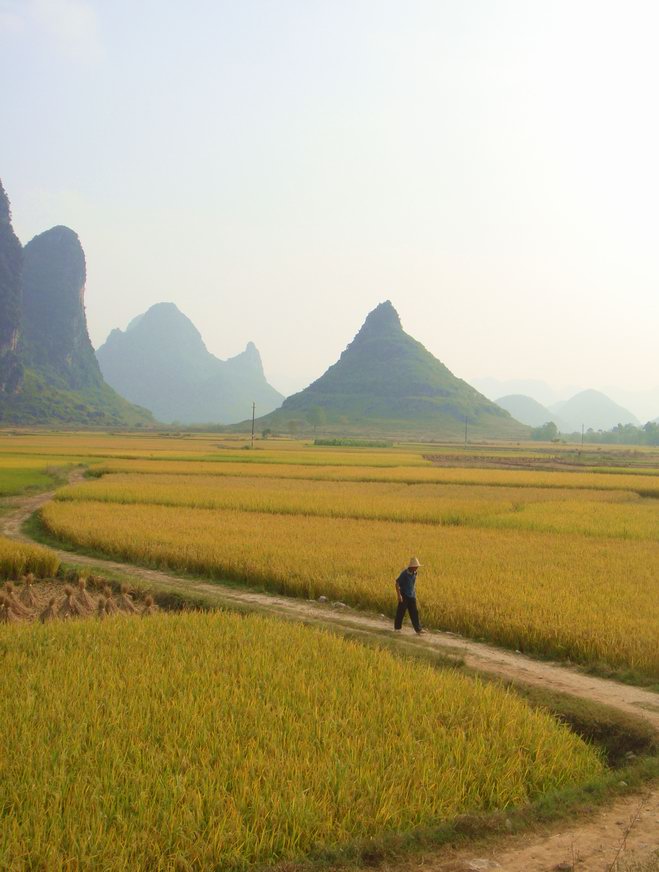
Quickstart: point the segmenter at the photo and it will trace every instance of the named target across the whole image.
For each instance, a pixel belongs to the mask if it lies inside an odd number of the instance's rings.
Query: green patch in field
[[[389,448],[393,447],[393,443],[389,441],[383,441],[362,439],[340,438],[315,439],[313,444],[316,446],[341,447],[364,448]]]
[[[40,490],[47,489],[53,482],[53,476],[44,469],[14,468],[0,468],[0,497],[19,494],[29,489]]]

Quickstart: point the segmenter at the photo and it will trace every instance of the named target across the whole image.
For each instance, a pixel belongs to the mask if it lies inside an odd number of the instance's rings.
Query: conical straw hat
[[[413,556],[414,557],[411,557],[408,563],[408,568],[415,567],[420,567],[421,565],[417,557]]]

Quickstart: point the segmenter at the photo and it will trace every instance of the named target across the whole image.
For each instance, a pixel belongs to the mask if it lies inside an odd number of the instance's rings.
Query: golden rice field
[[[603,661],[617,667],[631,668],[656,678],[659,674],[659,647],[656,643],[659,624],[659,544],[654,541],[594,538],[568,533],[548,533],[294,515],[139,504],[129,505],[88,501],[56,501],[43,507],[43,523],[54,536],[80,547],[97,550],[117,558],[222,579],[234,579],[297,596],[314,598],[323,595],[391,614],[395,605],[393,582],[409,554],[417,553],[424,564],[418,585],[422,617],[427,625],[456,631],[472,637],[483,637],[508,647],[588,663]]]
[[[320,448],[301,441],[278,441],[273,448],[260,447],[253,451],[245,450],[248,446],[243,439],[226,442],[200,435],[187,438],[174,438],[127,433],[112,435],[105,434],[71,433],[10,436],[0,434],[0,456],[35,456],[55,458],[68,458],[75,461],[98,458],[138,459],[143,460],[173,459],[199,461],[275,464],[292,463],[311,465],[324,465],[329,464],[385,467],[394,466],[429,466],[430,462],[424,459],[421,450],[411,450],[405,447],[385,449]]]
[[[99,479],[60,491],[60,503],[46,507],[43,517],[51,532],[73,545],[96,549],[120,558],[249,583],[304,596],[325,595],[389,613],[392,609],[391,581],[410,552],[418,552],[425,564],[420,581],[420,601],[426,623],[517,648],[588,663],[599,661],[656,677],[659,672],[655,641],[659,633],[658,597],[659,477],[632,464],[654,462],[656,451],[621,452],[630,471],[560,471],[434,466],[424,459],[424,452],[439,450],[423,444],[381,449],[323,448],[295,440],[259,443],[254,451],[242,450],[243,442],[213,435],[174,436],[107,434],[6,434],[0,437],[0,471],[14,462],[53,462],[53,458],[84,459]],[[541,456],[536,446],[470,447],[469,451],[443,446],[443,455],[470,456]],[[617,449],[607,447],[606,457],[614,457]]]
[[[91,470],[98,474],[122,472],[160,474],[165,473],[175,474],[231,476],[244,475],[278,479],[282,478],[327,481],[386,482],[404,482],[410,484],[429,484],[427,483],[488,486],[631,491],[642,496],[659,497],[659,476],[616,473],[566,472],[435,467],[431,465],[423,466],[392,466],[384,467],[357,465],[329,465],[294,463],[264,463],[253,461],[248,463],[225,460],[218,462],[199,460],[186,461],[166,460],[125,459],[118,458],[92,465]]]
[[[419,443],[398,444],[388,448],[325,447],[315,446],[307,440],[279,439],[272,441],[257,440],[255,450],[249,451],[249,439],[208,434],[77,433],[38,433],[7,431],[0,433],[0,458],[8,456],[41,456],[47,458],[67,458],[74,462],[106,458],[118,459],[199,461],[268,464],[288,464],[378,467],[431,467],[425,456],[440,451],[443,457],[455,457],[457,467],[465,461],[520,458],[547,462],[548,457],[575,456],[577,446],[560,444],[539,447],[538,443],[495,443],[463,447],[455,444]],[[657,474],[657,449],[642,446],[631,451],[628,447],[610,445],[601,449],[592,445],[585,453],[590,470],[622,474]],[[610,465],[615,456],[621,457],[620,465]]]
[[[0,721],[3,725],[3,750],[0,768],[0,869],[102,869],[108,872],[196,869],[244,870],[262,862],[303,858],[313,850],[432,825],[463,812],[518,806],[550,792],[598,779],[605,770],[600,756],[568,729],[504,690],[452,673],[409,662],[312,629],[258,617],[200,613],[172,616],[0,627],[4,666],[0,673]]]
[[[45,577],[54,576],[61,562],[51,550],[40,546],[17,542],[0,536],[0,578],[16,579],[30,572],[39,577]]]
[[[248,476],[199,476],[143,473],[106,475],[100,479],[60,489],[57,496],[61,500],[90,500],[132,504],[139,503],[303,515],[360,518],[451,525],[465,525],[581,533],[587,535],[659,540],[659,500],[643,499],[634,493],[617,490],[606,491],[547,488],[524,488],[378,482],[321,481],[310,479],[266,479]]]

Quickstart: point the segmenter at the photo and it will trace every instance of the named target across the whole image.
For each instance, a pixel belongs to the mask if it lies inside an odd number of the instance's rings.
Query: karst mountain
[[[0,181],[0,401],[4,397],[13,395],[20,387],[23,376],[23,369],[18,350],[20,331],[22,296],[21,278],[23,261],[22,246],[12,228],[9,200]]]
[[[487,399],[463,380],[458,378],[419,342],[403,331],[397,311],[389,300],[377,306],[368,316],[360,330],[336,363],[306,389],[286,399],[281,408],[258,420],[259,428],[277,431],[293,431],[321,426],[325,432],[348,433],[385,433],[395,436],[450,439],[459,438],[464,434],[466,421],[469,433],[480,438],[521,438],[528,434],[528,428],[513,419],[509,413]]]
[[[114,329],[96,353],[104,377],[122,396],[148,409],[162,422],[193,424],[232,423],[249,416],[254,401],[261,412],[271,411],[281,404],[284,396],[267,383],[259,352],[251,341],[242,353],[227,360],[221,360],[208,351],[197,328],[173,303],[159,303],[132,320],[125,331]]]
[[[104,382],[88,335],[84,303],[86,269],[84,252],[75,231],[63,226],[56,226],[35,237],[23,248],[13,232],[7,196],[0,184],[0,422],[12,424],[84,425],[103,426],[142,426],[154,422],[149,411],[131,405]]]

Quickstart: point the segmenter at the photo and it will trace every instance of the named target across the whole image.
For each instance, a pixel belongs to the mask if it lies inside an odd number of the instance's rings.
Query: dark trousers
[[[404,616],[406,611],[409,611],[410,618],[414,628],[418,632],[421,628],[416,601],[416,597],[409,597],[403,594],[402,597],[402,602],[399,602],[396,613],[394,625],[395,629],[401,629]]]

